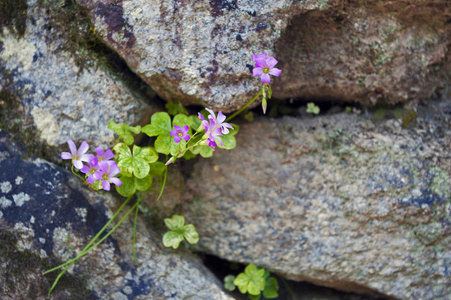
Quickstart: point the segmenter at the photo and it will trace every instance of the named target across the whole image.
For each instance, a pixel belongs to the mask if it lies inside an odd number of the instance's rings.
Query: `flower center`
[[[97,169],[92,168],[90,171],[90,174],[94,174],[96,170]]]
[[[181,132],[180,131],[177,135],[179,136],[177,137],[183,137],[183,133]]]
[[[268,69],[270,68],[266,67],[264,68],[263,69],[263,73],[268,74],[270,70]]]
[[[102,177],[103,180],[108,180],[108,175],[107,174],[103,174]]]

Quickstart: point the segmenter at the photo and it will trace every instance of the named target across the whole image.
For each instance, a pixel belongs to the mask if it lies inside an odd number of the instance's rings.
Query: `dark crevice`
[[[272,276],[276,277],[279,285],[279,297],[276,299],[285,300],[309,300],[313,299],[332,300],[387,300],[392,299],[379,294],[373,291],[373,295],[344,292],[335,289],[317,285],[306,282],[300,282],[289,280],[271,273]],[[227,275],[237,275],[245,269],[246,265],[225,260],[213,255],[201,253],[197,253],[202,259],[205,266],[222,282]],[[245,295],[241,294],[238,290],[229,293],[236,299],[250,299]]]

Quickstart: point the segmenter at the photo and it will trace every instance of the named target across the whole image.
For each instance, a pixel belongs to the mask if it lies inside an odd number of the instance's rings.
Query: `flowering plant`
[[[153,114],[150,119],[150,123],[144,126],[131,126],[127,124],[118,124],[112,120],[108,123],[108,127],[118,135],[118,140],[112,150],[99,147],[95,148],[96,155],[87,153],[89,149],[88,143],[83,141],[78,149],[73,141],[68,141],[70,152],[61,152],[61,158],[72,162],[72,172],[91,188],[97,191],[110,191],[113,184],[118,193],[126,198],[115,214],[79,254],[74,258],[64,263],[43,273],[46,274],[62,268],[49,292],[53,290],[62,275],[79,259],[103,242],[128,217],[130,213],[135,212],[133,236],[133,257],[138,264],[135,247],[136,237],[136,226],[140,203],[146,194],[150,192],[155,178],[160,182],[158,201],[162,196],[166,182],[168,169],[179,158],[191,159],[198,155],[205,158],[212,157],[216,148],[229,150],[236,147],[235,135],[239,132],[239,125],[227,123],[263,94],[262,107],[266,111],[266,95],[271,98],[270,75],[279,76],[282,71],[274,67],[278,62],[272,57],[266,58],[266,53],[252,56],[256,67],[253,72],[253,76],[260,76],[263,83],[263,89],[250,101],[238,111],[228,118],[220,111],[216,114],[213,110],[207,108],[194,115],[189,115],[187,110],[179,103],[172,101],[168,102],[166,106],[168,112],[158,112]],[[163,244],[167,247],[178,248],[181,242],[185,240],[191,244],[198,242],[199,236],[194,225],[190,224],[185,225],[185,217],[177,215],[164,220],[170,231],[163,236]],[[135,203],[108,233],[104,234],[108,227],[131,200],[136,195]],[[147,145],[135,145],[133,134],[142,133],[150,137],[151,143]],[[251,284],[248,289],[254,291]],[[264,278],[258,281],[264,282]]]

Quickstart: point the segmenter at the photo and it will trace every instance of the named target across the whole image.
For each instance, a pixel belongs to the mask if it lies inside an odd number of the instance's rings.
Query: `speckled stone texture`
[[[451,5],[448,0],[398,1],[352,1],[330,0],[319,1],[265,0],[213,0],[191,1],[169,0],[79,0],[89,11],[98,36],[123,57],[132,69],[156,90],[165,99],[180,99],[184,104],[199,103],[217,110],[228,112],[239,109],[261,89],[260,79],[252,77],[252,54],[267,53],[276,57],[283,72],[280,78],[273,79],[275,98],[299,97],[335,99],[365,103],[398,103],[442,93],[450,66],[450,25]]]
[[[92,192],[83,187],[77,178],[65,170],[41,159],[22,160],[22,149],[10,141],[8,136],[4,131],[0,131],[0,235],[1,241],[0,252],[4,254],[7,243],[4,235],[9,232],[17,241],[13,250],[9,245],[10,256],[2,255],[0,267],[0,299],[47,299],[46,295],[55,276],[41,275],[43,271],[75,256],[103,226],[118,207],[119,202],[108,193],[98,193]],[[133,224],[131,218],[121,225],[112,236],[69,270],[68,279],[63,279],[52,295],[51,299],[189,299],[231,299],[222,290],[222,285],[202,264],[199,260],[186,252],[167,250],[161,245],[161,235],[150,232],[140,218],[138,223],[137,246],[138,267],[134,263],[132,255],[132,238]],[[23,258],[18,261],[16,253],[22,253]]]
[[[149,109],[149,105],[142,102],[124,83],[120,78],[99,61],[89,68],[86,61],[93,58],[92,51],[76,44],[78,56],[74,56],[67,48],[66,36],[57,30],[69,30],[65,28],[59,28],[51,23],[51,18],[56,16],[47,14],[45,8],[39,8],[37,2],[29,0],[26,18],[26,30],[23,37],[13,34],[6,26],[0,34],[0,90],[13,96],[15,100],[1,98],[0,109],[14,101],[14,111],[6,117],[8,123],[19,122],[25,128],[33,126],[37,129],[35,134],[49,145],[56,146],[63,144],[68,140],[83,140],[101,145],[110,145],[114,139],[114,133],[108,129],[108,120],[114,120],[119,123],[137,124]]]
[[[191,198],[184,198],[180,210],[196,227],[201,237],[199,244],[201,250],[228,260],[258,265],[287,278],[306,281],[343,290],[362,292],[376,292],[401,299],[448,299],[451,294],[451,204],[450,196],[451,150],[451,99],[443,102],[402,110],[364,115],[340,113],[300,119],[287,117],[275,120],[260,118],[251,123],[243,124],[237,138],[237,147],[232,151],[217,150],[212,159],[199,160],[192,169],[184,190],[195,195]]]

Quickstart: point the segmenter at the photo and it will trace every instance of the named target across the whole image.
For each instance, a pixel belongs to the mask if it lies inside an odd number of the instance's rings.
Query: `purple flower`
[[[104,190],[109,191],[110,189],[110,183],[112,183],[116,185],[117,186],[121,186],[122,184],[121,180],[119,178],[115,177],[114,176],[120,173],[120,170],[118,166],[114,163],[111,164],[105,161],[102,161],[98,163],[98,171],[94,172],[93,176],[97,180],[101,181],[102,183],[102,187]]]
[[[84,165],[83,165],[82,161],[86,162],[90,162],[88,161],[94,156],[91,154],[86,154],[89,148],[89,146],[86,141],[83,141],[80,146],[78,150],[77,149],[75,144],[72,140],[67,141],[71,152],[72,153],[64,152],[61,153],[61,157],[63,160],[70,159],[72,160],[74,166],[78,169],[82,169]]]
[[[89,161],[89,167],[85,165],[84,165],[80,171],[83,173],[88,174],[89,174],[86,181],[91,184],[93,184],[95,181],[94,173],[97,172],[99,167],[98,164],[99,159],[96,157],[92,157]]]
[[[224,114],[220,111],[218,113],[217,117],[216,117],[214,112],[211,110],[207,108],[206,109],[210,114],[208,117],[209,119],[214,121],[216,125],[215,126],[220,128],[223,135],[224,134],[228,134],[229,132],[228,128],[234,129],[233,128],[229,123],[226,123],[224,122],[226,118]]]
[[[175,136],[174,139],[174,141],[179,144],[182,138],[186,141],[188,141],[190,137],[190,135],[186,133],[189,131],[189,127],[190,126],[186,125],[182,128],[179,126],[174,126],[175,129],[170,132],[170,136]]]
[[[273,67],[279,62],[273,57],[266,58],[266,53],[264,53],[260,55],[253,55],[253,59],[255,62],[255,67],[253,70],[253,76],[261,76],[261,81],[264,83],[270,83],[270,77],[269,75],[277,76],[277,77],[281,74],[282,70]]]
[[[104,149],[101,147],[94,148],[97,155],[99,163],[101,161],[108,161],[106,162],[111,163],[114,162],[110,160],[114,157],[114,156],[113,152],[109,149],[108,148],[105,152]]]
[[[205,144],[213,149],[214,152],[215,148],[216,147],[217,147],[216,140],[217,138],[220,142],[222,147],[224,145],[222,139],[219,137],[222,136],[220,129],[221,128],[216,128],[216,129],[212,131],[210,130],[215,127],[211,126],[210,125],[209,131],[205,132],[208,137],[206,141],[205,140]],[[210,118],[210,122],[212,121]]]

